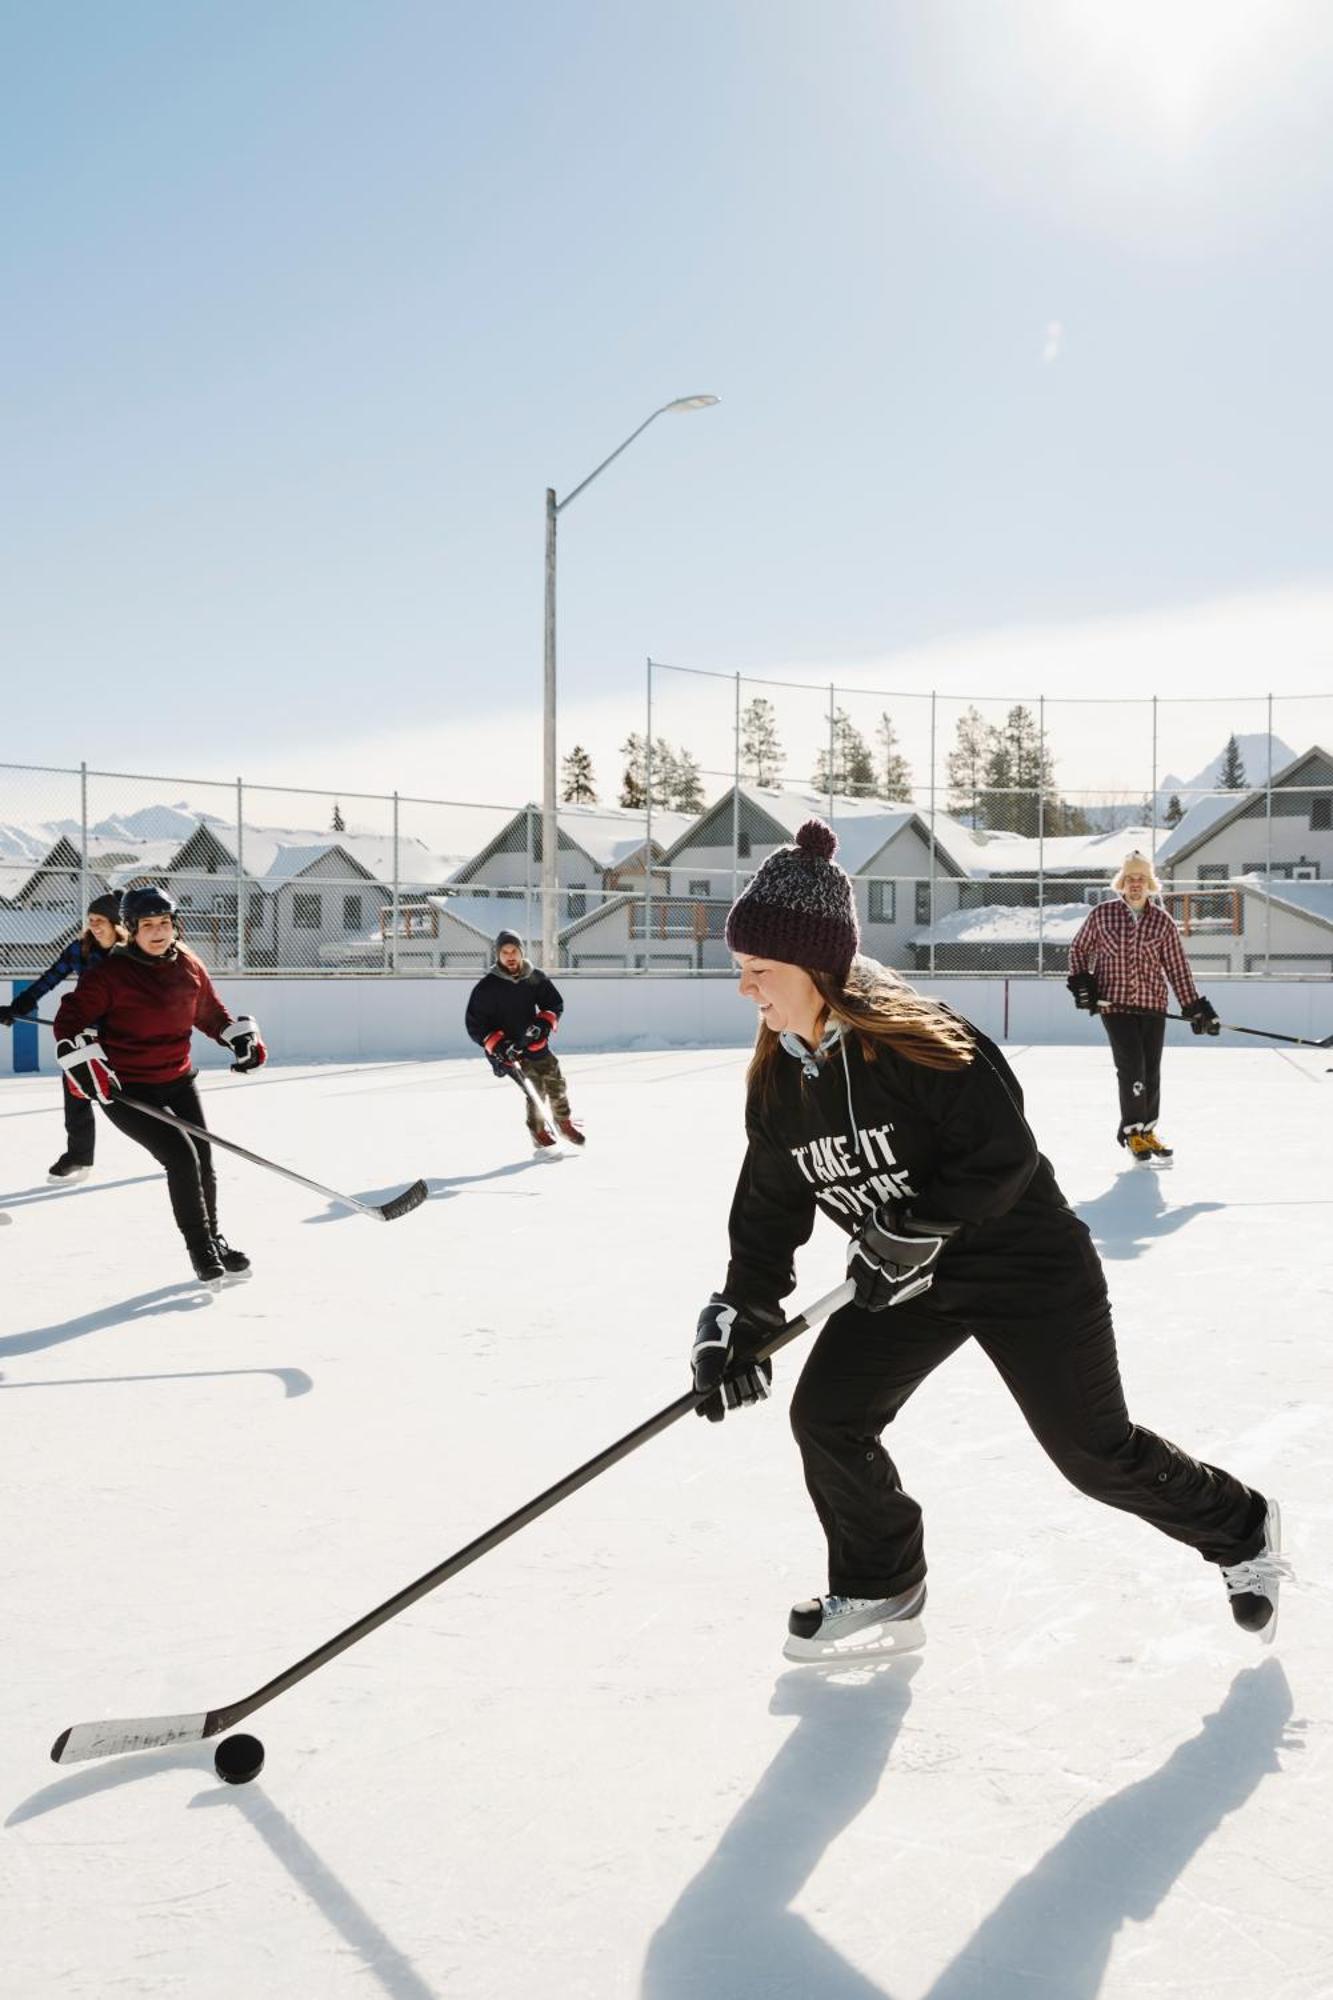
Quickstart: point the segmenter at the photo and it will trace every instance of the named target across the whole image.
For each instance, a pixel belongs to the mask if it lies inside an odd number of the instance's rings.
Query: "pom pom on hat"
[[[795,836],[795,845],[804,852],[826,861],[832,860],[837,850],[838,842],[836,833],[827,823],[815,816],[802,823]]]

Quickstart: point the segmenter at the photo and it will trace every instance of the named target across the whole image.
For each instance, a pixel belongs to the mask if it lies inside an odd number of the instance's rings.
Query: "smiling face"
[[[1141,908],[1147,901],[1151,887],[1151,879],[1146,869],[1135,866],[1126,869],[1122,876],[1122,892],[1127,902],[1133,908]]]
[[[134,935],[134,942],[149,956],[162,956],[170,949],[174,938],[174,919],[168,914],[158,914],[141,917]]]
[[[104,950],[110,950],[116,942],[116,930],[110,920],[101,914],[90,913],[87,920],[89,930],[96,944]]]
[[[817,1043],[825,1004],[809,975],[802,967],[769,958],[739,953],[734,956],[740,976],[739,993],[756,1004],[762,1023],[776,1034],[792,1031],[813,1048]]]

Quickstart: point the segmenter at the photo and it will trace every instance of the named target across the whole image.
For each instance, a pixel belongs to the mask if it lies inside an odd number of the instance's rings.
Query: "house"
[[[559,924],[570,925],[624,896],[642,892],[649,864],[647,815],[643,810],[592,805],[562,805],[557,812],[557,879],[560,891]],[[540,807],[532,802],[511,815],[486,844],[451,876],[448,887],[458,911],[491,931],[510,926],[529,940],[541,935],[542,816]],[[655,810],[652,816],[651,855],[655,881],[666,882],[658,867],[665,849],[694,823],[691,815]],[[476,898],[486,903],[485,918],[465,907]]]
[[[1166,888],[1186,889],[1231,881],[1242,875],[1269,875],[1275,880],[1321,880],[1333,878],[1333,755],[1314,744],[1273,775],[1270,795],[1268,787],[1204,798],[1195,802],[1156,850],[1156,866]]]
[[[79,925],[68,911],[33,908],[0,907],[0,971],[25,975],[43,971],[78,933]]]

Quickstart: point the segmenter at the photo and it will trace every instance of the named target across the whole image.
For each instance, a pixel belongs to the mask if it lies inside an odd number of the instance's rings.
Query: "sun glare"
[[[1132,94],[1165,137],[1185,143],[1246,87],[1252,61],[1270,45],[1286,11],[1280,0],[1080,0],[1064,15],[1065,34],[1101,72],[1115,95]]]

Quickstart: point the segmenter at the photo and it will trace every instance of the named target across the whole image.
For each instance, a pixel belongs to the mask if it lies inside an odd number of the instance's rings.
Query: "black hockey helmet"
[[[141,919],[162,915],[176,916],[178,907],[175,900],[157,884],[130,888],[121,899],[121,921],[132,935]]]

